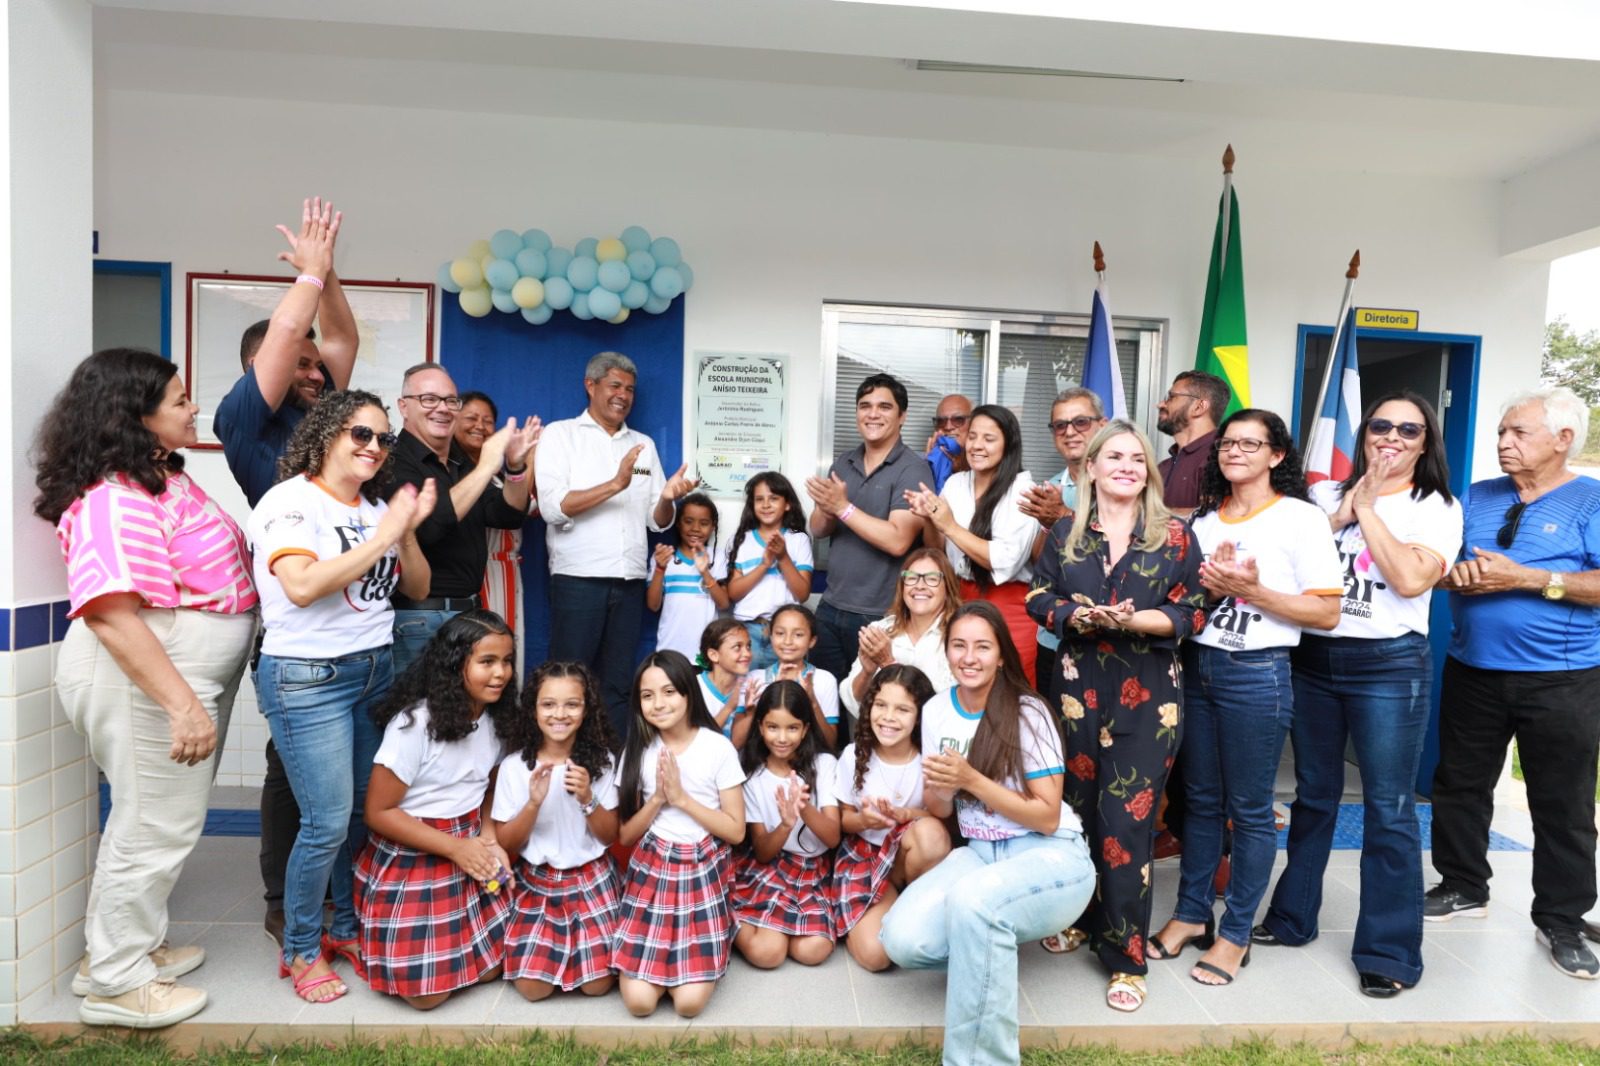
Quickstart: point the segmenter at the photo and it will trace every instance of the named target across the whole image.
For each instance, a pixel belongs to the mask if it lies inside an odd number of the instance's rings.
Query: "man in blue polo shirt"
[[[1532,918],[1540,941],[1563,974],[1590,979],[1600,976],[1600,965],[1582,937],[1584,915],[1596,902],[1596,826],[1594,801],[1600,740],[1600,482],[1568,470],[1567,458],[1580,450],[1587,434],[1588,408],[1569,389],[1547,388],[1514,396],[1502,409],[1498,430],[1498,458],[1505,476],[1475,483],[1465,496],[1464,553],[1446,578],[1455,626],[1441,688],[1440,753],[1433,794],[1433,863],[1443,880],[1425,895],[1424,917],[1435,922],[1485,915],[1492,871],[1486,856],[1495,789],[1511,739],[1518,744],[1534,831]]]
[[[358,347],[357,325],[333,268],[333,248],[340,220],[330,206],[307,200],[303,212],[302,232],[298,237],[280,226],[291,247],[285,258],[299,274],[270,318],[253,324],[242,335],[240,356],[244,373],[218,405],[212,422],[231,472],[252,508],[276,481],[277,464],[295,427],[328,386],[341,390],[349,385]],[[266,744],[266,772],[262,787],[260,867],[267,907],[265,927],[281,943],[284,873],[299,826],[299,810],[272,740]],[[333,215],[328,238],[318,243],[305,238],[313,212]],[[314,339],[313,321],[321,321],[322,335],[320,346]]]

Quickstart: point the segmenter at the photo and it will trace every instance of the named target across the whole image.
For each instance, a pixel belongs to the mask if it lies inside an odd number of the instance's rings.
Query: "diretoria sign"
[[[696,351],[695,395],[696,470],[706,490],[717,496],[742,496],[748,480],[764,470],[782,470],[784,454],[785,399],[787,383],[785,354],[771,354]]]
[[[1419,328],[1419,312],[1415,310],[1358,307],[1355,311],[1357,328],[1415,331]]]

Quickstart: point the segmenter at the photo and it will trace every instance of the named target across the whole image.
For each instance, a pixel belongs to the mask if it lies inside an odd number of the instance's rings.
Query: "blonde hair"
[[[1096,518],[1098,509],[1093,480],[1088,475],[1088,470],[1109,440],[1124,433],[1134,436],[1143,449],[1147,479],[1139,501],[1139,508],[1143,518],[1143,538],[1132,546],[1144,551],[1154,551],[1165,545],[1168,536],[1167,527],[1172,515],[1163,502],[1163,483],[1150,441],[1139,427],[1127,419],[1114,419],[1107,422],[1092,438],[1085,454],[1083,472],[1077,481],[1078,505],[1075,509],[1071,528],[1065,543],[1067,558],[1076,563],[1087,556],[1086,544],[1091,524]]]

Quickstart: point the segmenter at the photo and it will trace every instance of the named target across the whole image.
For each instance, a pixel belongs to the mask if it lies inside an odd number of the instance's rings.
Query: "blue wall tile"
[[[13,608],[14,634],[11,650],[18,650],[47,645],[50,641],[50,619],[51,605],[47,603]]]
[[[70,623],[67,616],[70,608],[70,601],[65,600],[52,603],[50,615],[51,623],[51,642],[59,642],[63,640]]]
[[[11,647],[11,612],[9,608],[0,608],[0,651],[9,651]]]

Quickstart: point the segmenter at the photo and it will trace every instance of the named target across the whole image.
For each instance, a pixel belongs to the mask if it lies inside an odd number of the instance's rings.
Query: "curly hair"
[[[168,477],[183,470],[184,458],[175,453],[159,457],[160,441],[142,420],[156,412],[176,371],[174,364],[151,352],[132,348],[110,348],[93,353],[79,364],[42,419],[33,445],[37,492],[33,513],[53,524],[91,486],[116,473],[124,476],[154,496],[164,491]]]
[[[902,687],[912,699],[918,711],[912,730],[911,739],[913,751],[921,754],[921,708],[936,695],[932,683],[920,669],[914,666],[896,663],[878,670],[872,678],[861,700],[861,722],[855,734],[854,786],[857,793],[863,789],[872,754],[877,750],[878,741],[872,725],[871,712],[873,702],[884,687],[892,684]]]
[[[429,713],[428,736],[439,743],[464,740],[476,727],[464,681],[464,670],[479,640],[495,635],[513,637],[511,630],[497,613],[477,608],[448,619],[429,642],[422,656],[395,681],[373,718],[380,732],[401,713],[406,715],[405,727],[413,723],[417,707],[425,703]],[[514,674],[498,701],[483,708],[501,742],[509,747],[516,735],[517,703],[516,680]]]
[[[619,815],[625,820],[637,813],[644,803],[642,762],[644,753],[660,734],[643,715],[641,699],[642,678],[649,669],[659,669],[665,674],[672,688],[687,700],[688,725],[720,734],[721,730],[705,703],[693,667],[687,658],[679,652],[668,649],[655,651],[639,664],[630,689],[629,704],[633,717],[624,745],[619,765]]]
[[[370,406],[387,413],[383,400],[375,394],[359,390],[343,390],[325,393],[319,402],[309,410],[296,427],[278,465],[278,483],[299,475],[314,477],[320,474],[328,453],[337,437],[345,431],[360,410]],[[376,474],[360,487],[360,494],[371,503],[387,497],[387,490],[393,479],[394,456],[391,449]]]
[[[575,735],[570,760],[588,772],[592,780],[597,782],[612,763],[611,755],[615,742],[595,675],[583,663],[548,661],[537,668],[522,690],[519,712],[507,730],[506,746],[509,753],[520,753],[529,770],[534,768],[544,737],[537,722],[537,707],[540,691],[546,682],[558,680],[574,680],[582,690],[583,717]]]
[[[1229,426],[1239,422],[1253,422],[1265,429],[1269,451],[1281,453],[1284,458],[1269,471],[1269,483],[1272,490],[1279,495],[1309,502],[1309,495],[1300,454],[1286,425],[1277,414],[1262,409],[1246,408],[1238,411],[1223,421],[1217,430],[1217,441],[1221,440]],[[1232,494],[1232,486],[1221,471],[1218,454],[1214,447],[1200,476],[1199,503],[1192,517],[1196,518],[1220,508],[1224,500]]]

